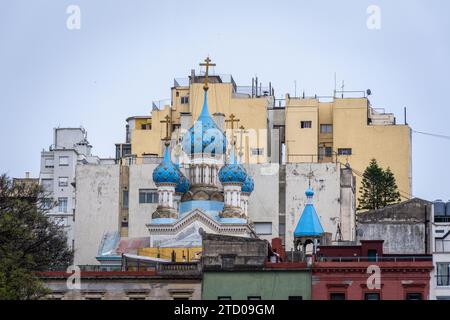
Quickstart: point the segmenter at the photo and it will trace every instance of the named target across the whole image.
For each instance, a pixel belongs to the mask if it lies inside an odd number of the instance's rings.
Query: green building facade
[[[270,270],[264,269],[256,271],[207,271],[203,273],[202,290],[202,299],[207,300],[227,299],[238,300],[258,299],[265,300],[292,300],[294,299],[311,300],[311,273],[309,269],[283,270]]]

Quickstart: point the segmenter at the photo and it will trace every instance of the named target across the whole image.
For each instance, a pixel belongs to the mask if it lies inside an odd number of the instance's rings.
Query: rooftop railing
[[[422,256],[384,256],[378,257],[380,256],[372,257],[317,257],[317,262],[403,262],[408,261],[412,262],[427,261],[432,261],[432,255],[424,255]]]

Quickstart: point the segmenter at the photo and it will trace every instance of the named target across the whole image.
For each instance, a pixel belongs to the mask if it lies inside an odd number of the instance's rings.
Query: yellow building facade
[[[286,96],[286,161],[291,163],[306,162],[332,162],[336,161],[344,164],[349,163],[355,174],[358,190],[361,183],[361,175],[373,157],[384,168],[390,167],[395,176],[399,190],[403,199],[410,198],[412,181],[411,165],[411,131],[409,125],[396,124],[395,117],[391,114],[372,108],[367,97],[355,98],[342,98],[334,97],[331,102],[322,102],[317,98],[292,98]]]

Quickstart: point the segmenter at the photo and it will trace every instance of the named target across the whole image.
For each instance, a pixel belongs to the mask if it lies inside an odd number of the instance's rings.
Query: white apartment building
[[[450,300],[450,200],[446,203],[441,200],[437,200],[433,202],[432,229],[432,236],[433,238],[432,245],[433,263],[434,267],[431,275],[430,292],[430,299],[435,300]]]
[[[99,164],[102,160],[95,156],[91,155],[91,151],[92,147],[87,140],[87,132],[83,127],[76,128],[54,128],[53,144],[48,149],[41,152],[41,163],[39,179],[39,183],[45,188],[50,210],[49,215],[63,225],[67,229],[68,243],[69,247],[73,248],[74,238],[73,227],[75,219],[75,187],[74,182],[76,166],[91,163]]]

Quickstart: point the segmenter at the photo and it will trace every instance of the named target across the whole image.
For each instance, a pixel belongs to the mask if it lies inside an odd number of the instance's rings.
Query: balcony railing
[[[432,261],[432,256],[425,255],[423,256],[387,256],[377,257],[379,256],[373,257],[318,257],[317,260],[319,262],[399,262],[410,261],[414,262],[423,261]]]
[[[450,222],[450,216],[436,216],[435,214],[434,218],[434,222]]]

